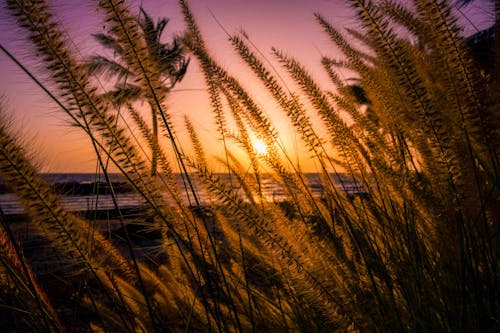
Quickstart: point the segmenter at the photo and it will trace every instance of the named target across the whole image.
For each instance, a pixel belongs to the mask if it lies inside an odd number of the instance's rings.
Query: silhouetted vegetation
[[[144,199],[144,211],[128,219],[119,213],[106,221],[65,211],[51,188],[39,175],[6,122],[0,122],[0,174],[19,199],[29,217],[29,228],[17,228],[0,215],[0,327],[5,331],[57,331],[162,332],[166,331],[341,332],[495,332],[500,330],[499,263],[499,90],[476,66],[447,1],[415,0],[412,11],[397,1],[352,0],[361,30],[339,31],[319,13],[315,19],[345,58],[341,64],[359,76],[355,86],[341,79],[337,71],[339,63],[328,58],[321,59],[332,85],[324,89],[295,58],[273,48],[273,56],[289,74],[290,85],[278,78],[243,34],[229,38],[235,49],[293,125],[298,138],[319,167],[325,195],[315,198],[303,175],[279,139],[279,132],[262,108],[240,82],[251,78],[233,76],[211,55],[218,51],[207,44],[186,1],[179,0],[187,27],[181,45],[200,66],[204,76],[219,137],[226,154],[218,159],[231,175],[231,187],[216,173],[193,124],[185,118],[193,155],[178,141],[165,104],[167,89],[161,75],[162,58],[155,58],[145,37],[149,31],[159,38],[161,27],[139,21],[123,0],[102,0],[97,4],[127,70],[145,97],[164,130],[157,145],[154,132],[131,103],[127,107],[144,138],[136,141],[113,105],[95,86],[86,61],[77,56],[45,1],[6,0],[8,10],[34,46],[44,74],[49,78],[52,95],[70,121],[88,135],[111,194],[113,185],[108,176],[108,162],[120,171],[129,188]],[[279,204],[262,196],[263,169],[280,182],[289,200]],[[140,141],[156,150],[159,173],[154,176]],[[250,139],[258,136],[267,146],[267,152],[257,154]],[[194,180],[209,194],[209,205],[202,207]],[[344,172],[365,192],[359,196],[350,192]],[[35,251],[21,250],[28,240],[42,245]],[[172,170],[178,164],[184,180],[180,185]],[[97,225],[113,222],[117,228],[100,231]],[[410,35],[404,38],[396,33],[398,25],[406,28]],[[234,157],[236,148],[246,155],[248,162]],[[352,38],[365,45],[355,49]],[[190,201],[181,198],[187,191]]]

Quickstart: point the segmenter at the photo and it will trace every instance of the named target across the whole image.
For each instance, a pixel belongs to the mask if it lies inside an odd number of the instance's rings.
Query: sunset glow
[[[332,45],[315,20],[312,13],[319,12],[333,19],[337,26],[349,26],[352,21],[349,9],[342,1],[293,1],[288,3],[286,12],[281,10],[282,1],[244,1],[213,0],[209,1],[192,1],[191,5],[209,46],[217,58],[223,59],[231,73],[245,73],[245,82],[272,121],[275,127],[283,128],[287,126],[280,113],[272,111],[272,105],[265,92],[261,91],[252,74],[235,56],[230,44],[226,43],[227,33],[236,34],[243,29],[258,50],[267,56],[273,46],[286,53],[290,53],[316,76],[325,89],[329,88],[327,79],[321,66],[321,55],[339,59],[342,55]],[[37,135],[37,149],[45,151],[42,163],[44,170],[52,172],[93,172],[96,164],[91,144],[82,133],[68,128],[67,119],[62,116],[53,118],[54,113],[59,114],[60,110],[5,54],[0,53],[0,68],[3,75],[0,81],[0,91],[8,97],[10,112],[15,120],[23,122],[28,130]],[[194,113],[203,141],[208,142],[212,139],[206,133],[213,133],[212,114],[198,62],[192,61],[184,79],[169,93],[168,100],[174,125],[182,132],[181,118],[183,114]],[[101,48],[90,35],[104,32],[104,26],[99,23],[99,16],[88,6],[73,6],[68,0],[58,0],[51,2],[65,22],[64,26],[72,37],[72,41],[83,57],[103,52]],[[176,0],[165,1],[145,0],[129,2],[137,16],[139,4],[154,16],[155,21],[159,16],[166,16],[171,20],[163,37],[165,41],[185,28],[182,15]],[[17,56],[27,53],[22,50],[28,46],[21,43],[16,29],[10,29],[15,21],[5,19],[0,34],[1,44]],[[491,20],[478,17],[485,12],[489,0],[482,0],[465,8],[470,16],[484,28]],[[306,156],[301,156],[303,166],[314,171],[314,164],[308,164]],[[208,154],[217,154],[216,145],[208,145]],[[282,140],[289,142],[293,139],[282,132]],[[23,59],[32,71],[36,66],[32,63]],[[465,29],[470,35],[472,27],[466,24]],[[61,141],[56,138],[62,136],[68,139]],[[76,158],[67,158],[68,154],[74,154]],[[114,82],[103,82],[113,87]]]
[[[256,139],[253,143],[255,152],[259,155],[263,155],[267,153],[267,147],[265,143],[261,140],[260,139]]]
[[[0,240],[0,332],[46,331],[175,332],[420,332],[489,332],[498,331],[499,281],[500,205],[500,139],[497,129],[500,118],[498,83],[499,1],[487,0],[279,0],[108,0],[77,2],[66,0],[5,0],[0,9]]]

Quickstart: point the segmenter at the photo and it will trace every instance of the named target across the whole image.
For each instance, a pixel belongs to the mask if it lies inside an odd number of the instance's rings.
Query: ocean
[[[58,173],[56,174],[43,174],[42,177],[50,184],[56,188],[63,189],[72,189],[64,194],[59,194],[59,198],[64,208],[74,212],[93,210],[110,210],[115,208],[111,195],[105,191],[97,195],[91,190],[96,183],[105,183],[104,175],[98,176],[94,174],[78,174]],[[142,197],[138,194],[125,189],[123,177],[119,174],[110,174],[110,179],[113,184],[121,185],[116,197],[119,206],[123,209],[140,207],[143,203]],[[261,189],[265,200],[278,202],[287,200],[286,192],[280,184],[269,175],[263,174],[261,178]],[[24,211],[15,195],[7,192],[1,179],[0,182],[0,202],[0,208],[5,215],[22,214]],[[353,178],[346,175],[332,175],[332,180],[348,194],[352,195],[363,192],[359,184],[355,182]],[[324,189],[318,173],[305,174],[305,181],[314,196],[322,197]],[[210,202],[210,197],[195,180],[194,184],[199,200],[203,204]],[[229,187],[233,182],[227,174],[218,174],[219,178]],[[187,193],[182,191],[183,199],[186,203],[190,203]],[[177,174],[177,184],[183,184],[181,175]],[[343,187],[339,186],[342,182]]]

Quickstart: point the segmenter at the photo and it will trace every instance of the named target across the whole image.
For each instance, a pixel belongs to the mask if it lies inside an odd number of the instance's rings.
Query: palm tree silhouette
[[[101,33],[93,35],[100,44],[113,52],[113,57],[109,58],[101,55],[95,55],[90,57],[87,62],[87,66],[89,73],[116,79],[117,84],[114,89],[103,94],[104,97],[113,101],[117,107],[118,106],[140,100],[147,100],[150,107],[152,119],[151,123],[152,127],[151,162],[151,175],[157,174],[158,149],[159,145],[158,134],[158,107],[154,100],[148,97],[149,89],[137,79],[140,75],[133,70],[127,63],[127,56],[118,36],[112,32],[108,34]],[[186,58],[180,42],[182,36],[174,36],[171,43],[160,42],[161,37],[169,21],[167,18],[161,18],[155,23],[141,6],[141,14],[137,21],[140,31],[142,43],[145,47],[149,61],[148,66],[154,66],[154,71],[160,76],[162,94],[167,95],[176,84],[181,81],[185,74],[189,63],[189,58]]]

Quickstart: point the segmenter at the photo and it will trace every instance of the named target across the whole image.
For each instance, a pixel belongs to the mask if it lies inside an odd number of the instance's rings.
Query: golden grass
[[[108,180],[107,160],[113,164],[145,202],[147,217],[133,227],[155,233],[155,251],[144,257],[124,225],[132,223],[120,216],[123,241],[110,241],[94,228],[94,223],[64,210],[47,184],[42,181],[4,120],[0,125],[0,174],[21,201],[35,228],[42,233],[44,243],[59,255],[52,262],[60,268],[55,278],[30,271],[30,258],[25,259],[18,239],[2,214],[0,272],[1,327],[7,330],[85,331],[247,331],[278,332],[301,331],[403,331],[492,332],[499,329],[498,269],[499,265],[498,93],[492,79],[478,70],[446,2],[415,0],[415,13],[390,0],[380,4],[365,0],[348,1],[355,9],[362,30],[347,32],[365,44],[365,50],[357,50],[320,14],[315,15],[319,24],[346,56],[343,65],[359,74],[359,86],[348,86],[337,74],[334,62],[325,58],[322,63],[336,89],[326,92],[299,62],[276,49],[273,53],[300,91],[290,92],[248,43],[245,35],[230,37],[232,45],[292,123],[298,136],[320,167],[325,194],[315,198],[303,175],[279,140],[279,131],[246,89],[212,57],[186,1],[180,0],[187,28],[182,47],[199,62],[206,81],[218,134],[225,147],[225,156],[218,159],[231,175],[231,187],[211,170],[195,128],[188,118],[184,121],[196,154],[189,156],[177,139],[165,105],[168,93],[145,46],[138,23],[124,1],[106,0],[97,4],[123,52],[121,56],[166,133],[157,144],[154,131],[130,103],[126,108],[154,155],[162,172],[153,176],[140,146],[117,117],[117,106],[94,88],[87,65],[72,52],[64,33],[44,1],[7,0],[7,8],[37,50],[41,68],[51,80],[51,93],[68,117],[84,131],[93,144],[101,171]],[[288,201],[279,205],[263,199],[261,184],[264,169],[285,188]],[[366,195],[350,195],[342,182],[337,186],[331,178],[342,169],[365,189]],[[404,26],[419,43],[413,44],[388,28],[392,24]],[[237,145],[248,155],[249,166],[237,159],[228,146]],[[210,195],[210,205],[202,207],[195,181]],[[255,152],[251,137],[256,136],[265,144],[266,153]],[[179,165],[184,182],[177,185],[172,166]],[[316,127],[311,115],[318,118],[326,132]],[[181,192],[188,192],[191,203],[182,201]],[[42,291],[56,281],[59,288]],[[344,114],[348,114],[354,123],[346,123]],[[353,94],[360,88],[365,98]]]

